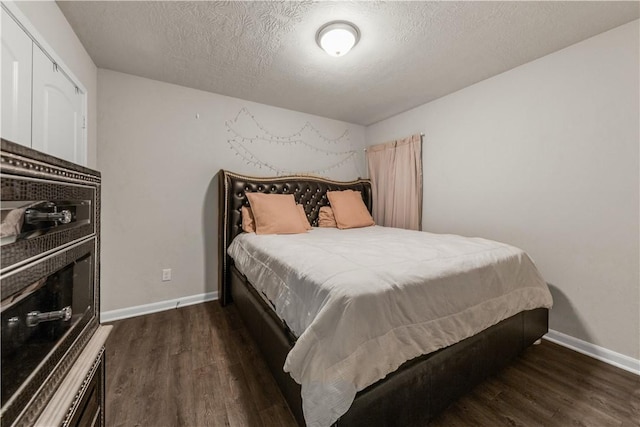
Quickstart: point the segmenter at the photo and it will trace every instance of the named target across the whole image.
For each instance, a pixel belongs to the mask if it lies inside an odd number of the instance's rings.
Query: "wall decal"
[[[230,149],[248,165],[267,170],[277,175],[304,174],[325,175],[337,169],[352,163],[355,167],[359,169],[357,151],[350,148],[349,130],[345,129],[343,133],[337,137],[331,138],[325,135],[308,121],[298,130],[289,134],[278,134],[271,131],[254,117],[244,106],[234,118],[225,122],[228,134],[227,142]],[[310,170],[304,165],[312,155],[314,159],[315,167]],[[320,158],[324,156],[326,160]]]

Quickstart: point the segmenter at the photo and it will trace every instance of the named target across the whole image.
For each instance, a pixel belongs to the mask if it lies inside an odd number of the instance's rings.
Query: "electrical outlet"
[[[172,270],[170,269],[163,269],[162,272],[162,281],[171,281],[172,275]]]

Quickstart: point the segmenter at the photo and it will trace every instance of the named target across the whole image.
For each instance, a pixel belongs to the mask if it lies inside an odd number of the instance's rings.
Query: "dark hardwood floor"
[[[114,328],[107,343],[106,426],[296,426],[295,422],[264,362],[233,306],[222,309],[216,301],[114,322]],[[543,340],[542,345],[530,347],[516,362],[496,376],[486,381],[450,407],[431,424],[439,426],[640,426],[640,377]]]

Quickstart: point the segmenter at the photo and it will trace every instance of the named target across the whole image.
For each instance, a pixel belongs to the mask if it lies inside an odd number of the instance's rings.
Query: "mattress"
[[[272,305],[276,313],[298,338],[283,367],[301,386],[305,421],[309,427],[329,426],[348,410],[357,392],[378,381],[410,359],[454,344],[522,311],[552,306],[552,298],[547,286],[531,259],[524,251],[509,245],[489,240],[373,226],[359,229],[316,228],[304,234],[286,235],[259,235],[244,232],[234,239],[228,251],[237,268]]]

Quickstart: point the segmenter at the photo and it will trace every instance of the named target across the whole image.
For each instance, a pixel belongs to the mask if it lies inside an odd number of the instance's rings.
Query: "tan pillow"
[[[299,211],[296,205],[294,195],[254,193],[246,193],[254,216],[256,234],[293,234],[306,232],[305,226],[301,220]]]
[[[358,228],[375,225],[375,223],[364,203],[360,191],[345,190],[343,191],[328,191],[327,195],[336,220],[337,226],[340,229]]]
[[[299,204],[296,205],[296,206],[298,210],[301,217],[301,219],[306,230],[311,230],[312,228],[305,213],[303,205]]]
[[[333,228],[337,228],[335,217],[332,209],[328,206],[324,206],[319,209],[318,226],[320,227]]]
[[[255,220],[251,208],[246,206],[242,206],[241,210],[242,226],[242,230],[245,232],[255,232]]]

